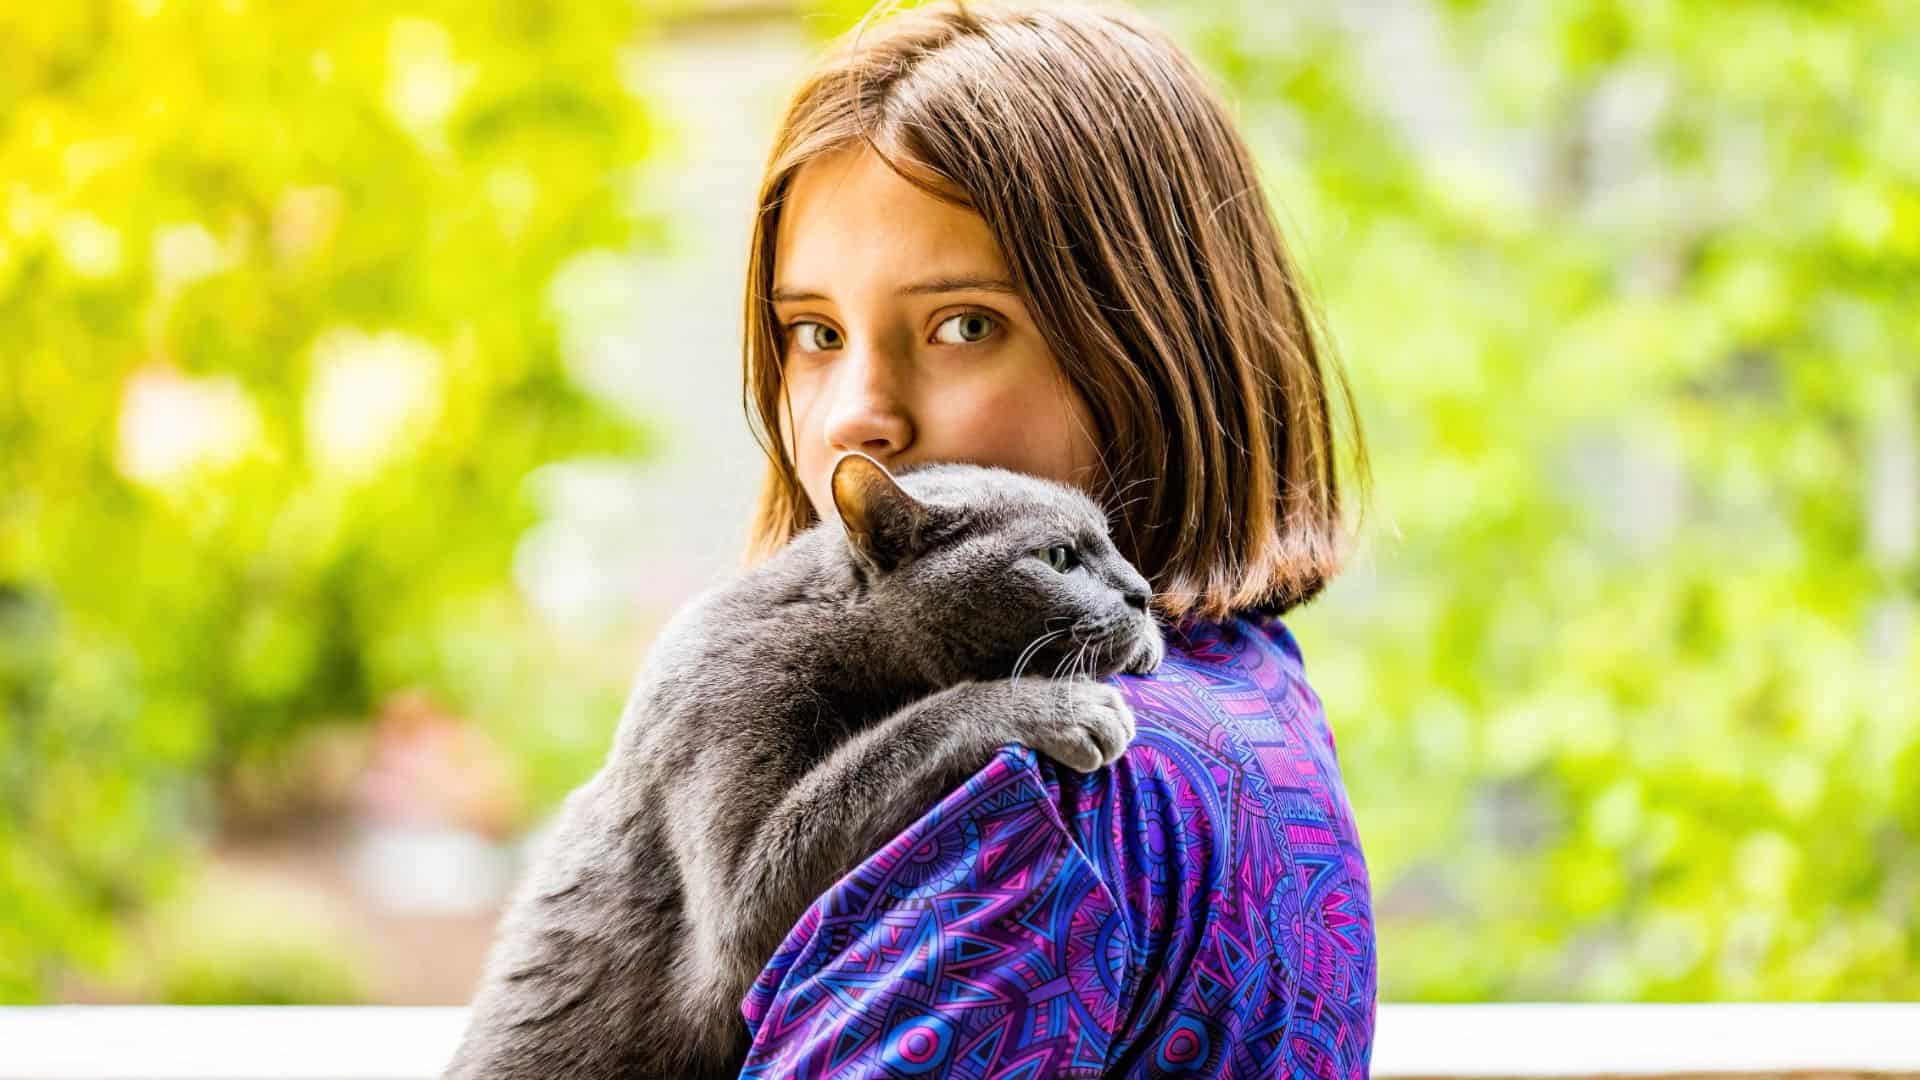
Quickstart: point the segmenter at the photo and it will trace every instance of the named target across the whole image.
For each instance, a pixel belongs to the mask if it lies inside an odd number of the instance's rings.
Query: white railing
[[[1588,1005],[1388,1005],[1381,1006],[1373,1064],[1374,1077],[1435,1078],[1619,1077],[1807,1074],[1920,1078],[1920,1004]],[[422,1080],[435,1076],[459,1037],[465,1010],[453,1008],[365,1007],[167,1007],[59,1006],[0,1009],[0,1080]]]

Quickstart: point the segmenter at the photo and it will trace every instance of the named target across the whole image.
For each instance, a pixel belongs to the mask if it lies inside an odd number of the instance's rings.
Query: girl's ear
[[[834,463],[831,479],[832,496],[850,545],[857,555],[881,572],[891,571],[917,552],[921,536],[930,515],[927,507],[903,490],[882,464],[865,454],[850,451]]]

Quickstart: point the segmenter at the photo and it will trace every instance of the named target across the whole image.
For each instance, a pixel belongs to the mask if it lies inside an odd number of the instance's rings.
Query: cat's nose
[[[1146,591],[1137,589],[1128,589],[1123,594],[1126,604],[1138,610],[1145,611],[1151,595]]]

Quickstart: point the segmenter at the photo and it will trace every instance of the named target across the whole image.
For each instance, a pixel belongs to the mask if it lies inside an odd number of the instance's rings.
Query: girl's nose
[[[843,361],[833,390],[834,399],[826,420],[824,434],[829,446],[836,451],[862,451],[884,462],[906,450],[915,435],[911,418],[894,385],[885,358],[864,350],[850,351]]]

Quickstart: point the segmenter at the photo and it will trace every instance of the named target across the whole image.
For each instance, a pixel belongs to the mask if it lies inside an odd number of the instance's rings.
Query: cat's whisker
[[[1017,659],[1010,677],[1017,680],[1023,673],[1027,663],[1047,642],[1064,634],[1070,633],[1073,628],[1069,627],[1042,634],[1025,648]]]
[[[1057,662],[1052,672],[1052,677],[1057,680],[1062,678],[1062,668],[1067,667],[1077,653],[1067,653]]]
[[[1124,486],[1110,493],[1110,497],[1116,499],[1122,498],[1136,487],[1155,481],[1159,477],[1151,476],[1140,476],[1131,481]]]
[[[1133,488],[1136,488],[1145,482],[1154,479],[1154,477],[1140,477],[1140,479],[1135,480],[1120,490],[1110,496],[1114,502],[1120,502],[1126,498],[1129,492],[1133,492]],[[1144,496],[1139,497],[1144,499]]]
[[[1148,496],[1142,495],[1123,501],[1117,506],[1108,511],[1112,516],[1117,517],[1123,516],[1125,512],[1133,506],[1148,501]]]
[[[1082,672],[1081,662],[1086,656],[1091,643],[1083,641],[1070,656],[1063,658],[1062,664],[1056,665],[1054,673],[1056,678],[1060,678],[1060,668],[1064,665],[1067,669],[1066,678],[1070,680],[1079,676]]]
[[[1145,494],[1128,500],[1125,496],[1137,486],[1160,479],[1154,476],[1143,476],[1135,479],[1119,490],[1112,492],[1107,502],[1103,503],[1102,509],[1107,516],[1110,527],[1134,503],[1146,501],[1150,496]]]

